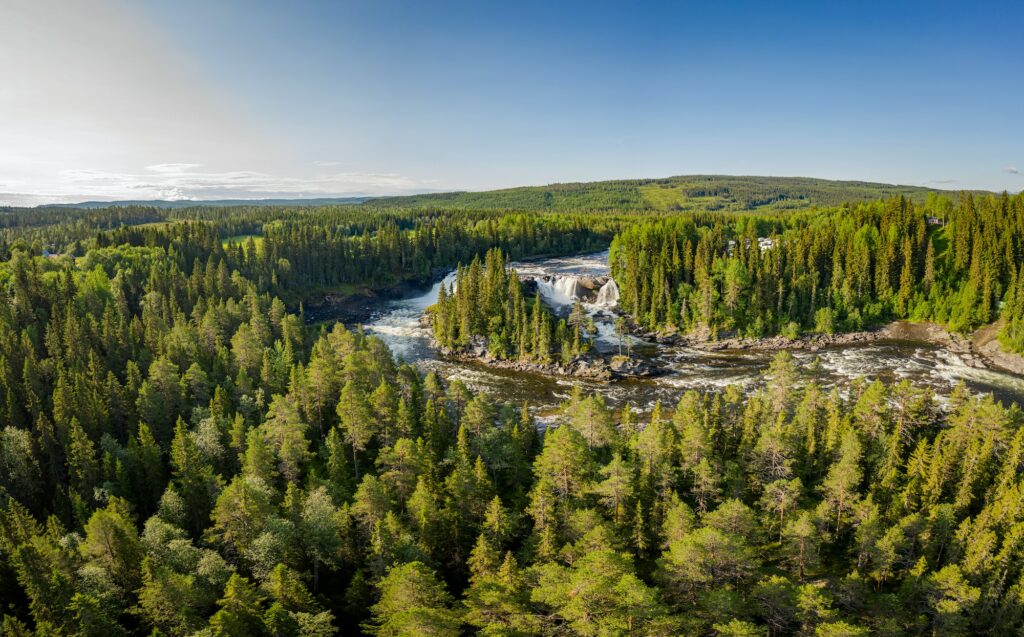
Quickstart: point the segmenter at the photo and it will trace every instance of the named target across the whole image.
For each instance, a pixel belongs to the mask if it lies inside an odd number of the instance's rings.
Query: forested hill
[[[903,196],[916,203],[922,203],[930,193],[954,195],[953,191],[925,187],[857,181],[842,181],[801,177],[689,175],[657,178],[550,184],[471,192],[461,191],[378,197],[357,196],[308,199],[279,199],[91,201],[69,204],[50,204],[38,206],[35,210],[126,208],[172,209],[181,210],[205,207],[250,207],[302,208],[364,204],[376,208],[394,208],[446,210],[589,211],[646,212],[758,211],[763,212],[800,210]],[[19,210],[15,208],[0,206],[0,212]],[[975,195],[992,194],[985,191],[970,191]]]
[[[900,195],[917,202],[924,201],[929,192],[943,192],[936,189],[855,181],[838,181],[798,177],[693,175],[653,179],[622,180],[521,187],[481,192],[453,192],[373,199],[369,204],[387,207],[426,207],[450,209],[572,210],[657,211],[783,211],[832,206],[847,202],[870,201]]]

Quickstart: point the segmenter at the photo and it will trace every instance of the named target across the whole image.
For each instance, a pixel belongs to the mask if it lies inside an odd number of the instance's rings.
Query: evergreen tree
[[[373,620],[363,627],[371,634],[383,636],[426,634],[455,637],[460,634],[460,618],[450,607],[451,598],[429,568],[420,562],[412,562],[393,568],[378,584],[380,600],[371,608]]]

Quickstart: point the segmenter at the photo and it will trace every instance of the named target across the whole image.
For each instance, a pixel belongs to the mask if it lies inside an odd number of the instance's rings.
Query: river
[[[404,299],[383,302],[380,310],[364,327],[384,340],[396,356],[449,379],[458,379],[475,390],[488,392],[500,400],[518,402],[527,401],[543,415],[569,395],[575,383],[587,391],[601,392],[609,404],[619,406],[627,402],[644,411],[657,401],[671,406],[686,389],[713,390],[736,384],[748,391],[756,388],[775,354],[766,350],[701,351],[683,347],[636,344],[648,355],[672,372],[656,378],[604,382],[555,377],[493,368],[481,363],[453,361],[441,358],[430,344],[430,331],[419,323],[422,312],[436,301],[441,282],[436,283],[429,291]],[[893,384],[904,378],[931,386],[941,398],[962,380],[975,392],[992,392],[999,401],[1024,404],[1024,377],[991,369],[979,369],[968,366],[958,355],[930,342],[891,340],[822,348],[817,351],[793,350],[794,357],[805,372],[824,387],[843,386],[850,380],[861,376]],[[597,279],[608,277],[607,252],[572,257],[548,259],[511,264],[523,276],[535,279],[542,298],[557,311],[566,311],[566,293],[574,288],[573,278]],[[618,350],[618,342],[612,327],[612,316],[603,306],[586,304],[599,329],[599,350]],[[444,281],[450,285],[454,277],[450,274]]]

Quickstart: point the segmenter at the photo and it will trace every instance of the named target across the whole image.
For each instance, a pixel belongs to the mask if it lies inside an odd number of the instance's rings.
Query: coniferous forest
[[[396,359],[381,339],[355,326],[305,321],[304,307],[328,292],[382,290],[404,281],[429,282],[457,267],[456,280],[431,311],[435,340],[455,350],[482,339],[496,358],[547,361],[587,351],[592,330],[580,312],[560,319],[524,288],[508,264],[515,259],[599,251],[608,247],[622,309],[640,331],[756,335],[859,331],[899,318],[936,322],[962,332],[997,322],[1004,349],[1024,352],[1024,195],[861,192],[819,184],[802,196],[793,184],[695,184],[611,182],[561,200],[566,188],[495,195],[493,206],[440,197],[336,205],[0,210],[0,636],[56,636],[587,635],[815,636],[1014,635],[1024,631],[1024,421],[1020,408],[958,387],[947,397],[911,384],[861,380],[824,388],[783,350],[752,390],[682,391],[670,404],[609,406],[601,394],[571,390],[553,419]],[[672,190],[673,203],[643,189],[638,205],[614,205],[624,187]]]
[[[966,193],[955,203],[948,198],[931,196],[921,206],[902,196],[870,203],[844,205],[827,212],[768,219],[749,217],[728,222],[697,222],[686,215],[634,224],[616,236],[610,257],[613,277],[619,282],[624,306],[647,329],[730,331],[755,337],[779,333],[796,335],[805,330],[826,333],[861,330],[887,320],[905,319],[940,322],[955,331],[969,331],[1004,316],[1003,343],[1009,350],[1024,351],[1021,317],[1024,278],[1018,274],[1024,259],[1024,196],[976,197]]]
[[[588,350],[593,332],[592,319],[582,313],[582,306],[577,302],[568,319],[557,319],[538,296],[534,295],[527,308],[523,287],[514,270],[509,269],[500,249],[488,250],[483,263],[476,257],[468,267],[458,267],[451,291],[442,285],[437,305],[433,309],[432,326],[437,343],[456,350],[465,348],[475,340],[485,339],[489,353],[500,359],[514,358],[545,363],[557,358],[567,360]]]

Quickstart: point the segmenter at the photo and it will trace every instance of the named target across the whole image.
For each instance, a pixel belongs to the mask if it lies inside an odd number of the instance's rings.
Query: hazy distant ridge
[[[466,209],[633,211],[709,211],[794,210],[837,205],[844,202],[868,201],[898,195],[922,202],[930,192],[947,193],[952,191],[929,187],[795,177],[691,175],[660,178],[550,184],[541,186],[526,186],[484,191],[460,191],[377,197],[357,196],[301,199],[269,199],[89,201],[72,204],[47,204],[38,208],[71,208],[92,209],[116,206],[144,206],[175,209],[202,206],[319,206],[365,204],[382,207]]]
[[[89,201],[65,204],[45,204],[36,207],[41,208],[72,208],[97,209],[118,206],[145,206],[161,208],[186,208],[198,206],[220,207],[225,206],[317,206],[358,204],[365,203],[371,197],[359,196],[347,197],[296,199],[233,199],[211,200],[126,200],[104,201]]]
[[[542,186],[528,186],[480,192],[457,192],[374,198],[368,204],[386,207],[422,207],[479,209],[552,210],[695,211],[797,210],[817,206],[831,206],[846,202],[867,201],[899,195],[923,202],[929,192],[951,192],[935,188],[854,181],[842,181],[797,177],[694,175],[651,179],[618,180],[583,183],[559,183]]]

